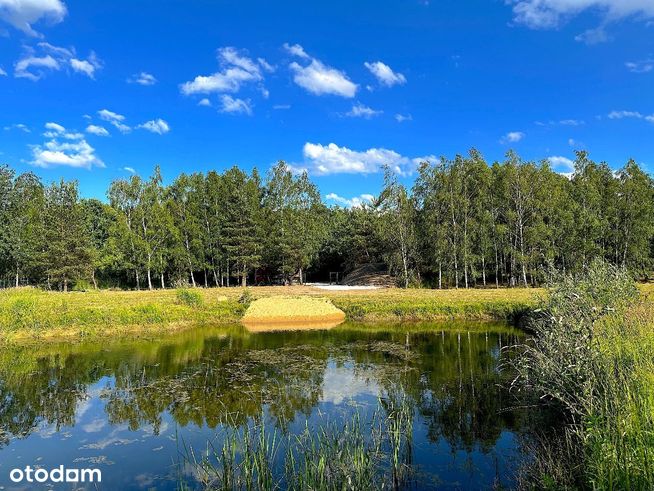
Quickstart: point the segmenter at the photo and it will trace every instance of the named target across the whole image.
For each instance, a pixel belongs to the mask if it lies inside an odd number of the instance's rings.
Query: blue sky
[[[302,2],[208,1],[124,1],[0,0],[0,161],[22,171],[32,170],[48,181],[62,178],[79,180],[83,196],[103,197],[110,180],[135,172],[146,177],[158,163],[168,181],[181,172],[223,170],[235,164],[265,172],[280,158],[299,170],[306,167],[328,202],[345,204],[358,197],[379,192],[382,165],[388,162],[410,185],[416,159],[449,156],[477,147],[489,161],[500,159],[510,147],[529,159],[551,158],[557,171],[568,172],[574,149],[589,149],[593,158],[619,168],[632,156],[649,171],[654,171],[654,2],[648,0],[415,0]]]

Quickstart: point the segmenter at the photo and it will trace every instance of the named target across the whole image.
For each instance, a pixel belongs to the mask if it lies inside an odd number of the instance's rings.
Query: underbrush
[[[547,301],[538,309],[530,326],[535,335],[531,343],[517,348],[522,352],[514,361],[519,374],[513,385],[517,389],[524,389],[563,411],[567,423],[563,434],[545,441],[536,450],[536,462],[526,469],[525,486],[537,489],[653,489],[654,483],[654,304],[639,297],[636,287],[627,272],[597,261],[583,275],[562,278],[551,290]]]

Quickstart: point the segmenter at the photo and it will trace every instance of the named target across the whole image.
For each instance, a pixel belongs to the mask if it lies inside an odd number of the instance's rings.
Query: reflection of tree
[[[350,360],[354,372],[371,380],[386,393],[403,393],[412,400],[428,427],[429,438],[434,441],[444,438],[453,448],[469,452],[477,446],[486,452],[494,445],[503,429],[515,429],[520,423],[513,412],[505,411],[509,399],[497,369],[500,343],[498,334],[486,334],[482,331],[437,333],[423,329],[409,331],[398,329],[361,329],[345,326],[336,330],[250,334],[240,329],[212,331],[191,331],[155,343],[144,340],[119,343],[107,346],[91,345],[52,347],[52,351],[32,354],[26,349],[0,355],[0,446],[3,438],[28,436],[42,420],[57,427],[75,424],[75,411],[78,403],[88,397],[88,386],[104,377],[112,377],[103,392],[110,423],[127,423],[132,430],[148,424],[157,432],[167,411],[180,426],[197,425],[241,424],[262,414],[262,407],[283,428],[299,414],[309,415],[321,399],[324,375],[329,359],[338,365]],[[504,332],[503,345],[510,341]]]

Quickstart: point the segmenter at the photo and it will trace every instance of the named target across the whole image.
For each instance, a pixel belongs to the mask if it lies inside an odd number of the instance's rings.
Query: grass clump
[[[203,304],[203,299],[200,293],[196,290],[188,288],[176,288],[176,295],[178,302],[184,305],[191,306],[199,306]]]
[[[535,335],[529,344],[519,347],[521,354],[514,363],[519,373],[513,387],[531,391],[563,412],[566,424],[562,435],[555,439],[546,440],[537,452],[536,461],[527,474],[528,482],[536,488],[627,489],[654,489],[654,309],[654,305],[639,298],[638,291],[627,272],[602,262],[594,262],[582,275],[562,277],[551,289],[548,297],[529,324]]]
[[[282,435],[276,430],[270,431],[262,420],[224,430],[221,446],[210,445],[201,456],[188,447],[184,447],[183,464],[191,467],[205,490],[272,490],[276,489],[301,490],[352,490],[360,491],[386,489],[396,490],[409,488],[412,471],[413,408],[406,398],[380,399],[380,408],[366,424],[358,412],[340,424],[331,421],[311,428],[307,423],[300,433]],[[183,482],[179,488],[188,489],[187,484]]]

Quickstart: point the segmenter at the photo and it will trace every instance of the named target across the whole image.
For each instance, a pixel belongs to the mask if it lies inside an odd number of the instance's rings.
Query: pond
[[[202,451],[218,445],[227,428],[259,421],[280,437],[341,422],[356,414],[364,426],[375,416],[383,399],[399,395],[410,404],[412,419],[410,441],[411,479],[407,485],[414,488],[465,489],[512,488],[515,484],[515,472],[523,460],[520,443],[530,424],[527,412],[512,409],[516,403],[504,385],[508,376],[497,369],[506,353],[502,347],[518,342],[523,334],[502,324],[450,323],[405,326],[344,324],[331,330],[250,333],[240,326],[192,329],[157,339],[122,340],[3,349],[0,355],[0,489],[29,489],[28,483],[15,484],[9,477],[12,468],[38,467],[95,468],[102,470],[102,480],[97,489],[178,489],[182,481],[189,489],[201,488],[188,455],[202,455]],[[79,485],[79,489],[96,489],[96,484]],[[71,489],[70,484],[58,484],[54,489]]]

